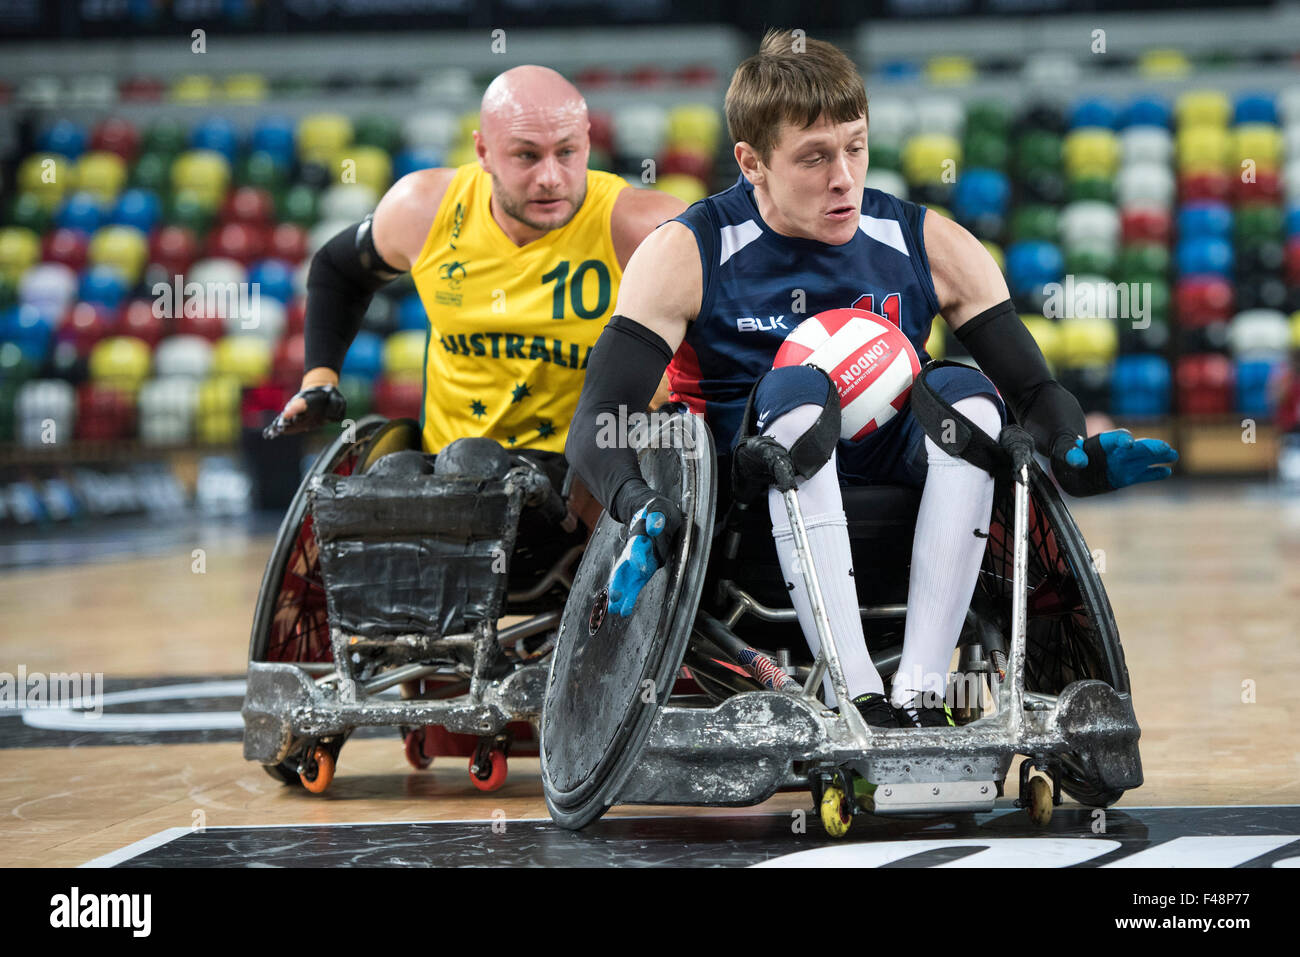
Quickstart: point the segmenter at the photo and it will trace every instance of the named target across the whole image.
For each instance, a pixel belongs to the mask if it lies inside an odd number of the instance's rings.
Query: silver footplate
[[[992,811],[997,794],[996,782],[990,781],[943,781],[939,782],[895,782],[879,785],[874,794],[874,813],[881,815],[909,812]]]

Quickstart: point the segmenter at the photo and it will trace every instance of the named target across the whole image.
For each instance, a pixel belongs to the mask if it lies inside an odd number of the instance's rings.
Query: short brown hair
[[[836,45],[772,28],[764,37],[758,53],[741,63],[733,75],[725,100],[728,129],[734,142],[748,142],[766,164],[776,144],[783,120],[805,130],[824,115],[834,123],[849,122],[866,116],[868,106],[863,80],[852,62]]]

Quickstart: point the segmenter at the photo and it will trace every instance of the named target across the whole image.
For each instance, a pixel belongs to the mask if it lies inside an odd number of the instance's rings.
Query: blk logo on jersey
[[[740,317],[736,319],[738,332],[763,332],[780,330],[786,332],[790,332],[790,327],[785,324],[785,315],[772,316],[765,317]]]

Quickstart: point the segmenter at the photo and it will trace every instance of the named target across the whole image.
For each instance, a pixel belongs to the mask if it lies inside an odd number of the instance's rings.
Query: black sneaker
[[[878,728],[896,728],[900,727],[898,719],[888,700],[884,695],[877,693],[865,693],[852,699],[852,703],[857,709],[868,726]]]
[[[915,694],[904,706],[892,708],[899,727],[906,728],[954,727],[956,726],[946,702],[941,701],[935,705],[925,706],[922,694]]]

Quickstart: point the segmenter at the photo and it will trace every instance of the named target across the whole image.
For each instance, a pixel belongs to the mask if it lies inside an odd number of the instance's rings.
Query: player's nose
[[[834,192],[845,192],[853,186],[854,176],[847,156],[842,156],[832,165],[829,186]]]

